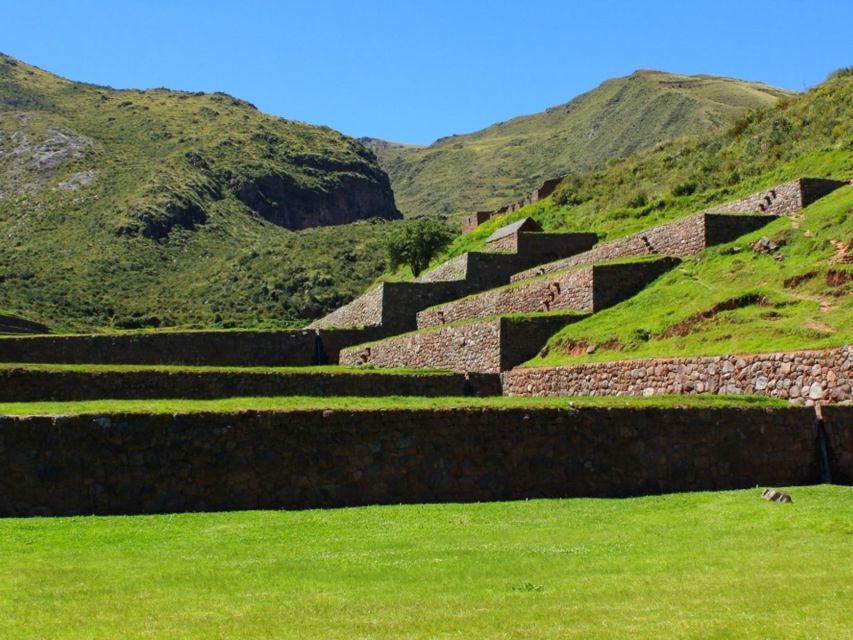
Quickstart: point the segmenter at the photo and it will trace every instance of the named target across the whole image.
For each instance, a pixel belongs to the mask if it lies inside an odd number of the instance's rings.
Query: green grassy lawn
[[[373,411],[401,409],[415,410],[467,408],[492,408],[501,409],[524,408],[573,408],[596,407],[612,408],[633,407],[681,407],[702,408],[737,407],[785,407],[791,405],[780,399],[756,396],[678,395],[648,397],[525,397],[423,397],[401,396],[366,397],[345,396],[333,397],[297,396],[275,397],[243,397],[208,400],[154,399],[0,403],[0,416],[111,414],[120,413],[149,414],[200,413],[231,413],[245,411],[265,411],[280,412],[314,410]]]
[[[758,490],[682,494],[621,500],[573,499],[461,505],[415,505],[293,512],[268,511],[123,517],[0,519],[0,637],[20,640],[35,638],[444,638],[851,638],[853,627],[853,488],[828,485],[792,488],[793,504],[763,502]]]

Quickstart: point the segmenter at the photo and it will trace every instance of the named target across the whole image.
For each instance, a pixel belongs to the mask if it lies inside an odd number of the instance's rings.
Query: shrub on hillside
[[[389,266],[392,270],[404,265],[409,266],[415,278],[429,266],[431,259],[440,251],[447,246],[452,238],[452,234],[447,227],[436,221],[428,219],[419,219],[403,227],[391,235],[386,242],[386,249],[388,257]]]

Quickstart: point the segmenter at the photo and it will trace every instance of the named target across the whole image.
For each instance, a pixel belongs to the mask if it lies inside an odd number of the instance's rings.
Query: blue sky
[[[408,0],[221,1],[216,0],[76,1],[0,0],[0,51],[72,79],[124,88],[167,87],[189,90],[224,91],[250,101],[268,113],[333,127],[353,136],[367,135],[404,142],[428,143],[441,136],[477,130],[495,122],[564,102],[610,78],[644,67],[684,73],[709,73],[762,81],[797,91],[816,84],[838,67],[853,65],[853,0],[819,1],[766,0],[661,2],[521,0]]]

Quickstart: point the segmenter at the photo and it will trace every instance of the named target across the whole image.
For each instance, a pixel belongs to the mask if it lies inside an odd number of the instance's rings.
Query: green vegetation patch
[[[392,506],[291,512],[270,511],[121,517],[0,519],[0,636],[20,640],[40,638],[363,638],[732,638],[847,638],[853,635],[853,488],[825,485],[790,488],[792,505],[762,501],[759,489],[621,499],[537,500],[501,503]]]
[[[790,407],[788,403],[780,399],[755,396],[679,395],[645,397],[564,397],[542,398],[508,397],[421,397],[399,396],[369,397],[306,397],[298,396],[276,397],[245,397],[209,400],[160,399],[0,403],[0,416],[47,416],[103,414],[174,414],[197,413],[278,412],[329,410],[352,411],[473,409],[504,409],[527,408],[533,409],[634,408],[662,407],[668,408],[771,407]]]
[[[732,243],[712,248],[688,259],[629,300],[565,328],[550,340],[544,354],[527,363],[535,366],[632,358],[709,355],[834,347],[853,342],[853,267],[836,262],[840,245],[853,239],[853,187],[844,187],[818,201],[793,218],[785,217]],[[754,252],[753,245],[764,236],[780,246],[772,252]]]

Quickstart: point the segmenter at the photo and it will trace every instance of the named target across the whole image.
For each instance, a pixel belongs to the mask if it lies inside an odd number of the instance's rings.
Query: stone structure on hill
[[[535,355],[553,334],[565,325],[629,297],[676,264],[677,260],[759,229],[781,215],[792,214],[846,183],[831,180],[802,178],[623,238],[579,250],[585,243],[593,244],[593,237],[576,234],[547,234],[529,217],[498,228],[485,242],[486,253],[467,253],[444,263],[412,283],[385,283],[312,325],[317,328],[366,326],[379,328],[386,338],[366,344],[346,347],[340,351],[341,364],[387,367],[445,368],[457,371],[495,372],[508,370]],[[564,257],[549,262],[547,256],[562,252]],[[537,265],[520,269],[522,263]]]
[[[90,336],[21,336],[0,338],[0,362],[230,365],[219,369],[0,366],[0,401],[181,398],[290,395],[651,396],[662,394],[757,394],[808,406],[659,407],[529,407],[389,408],[371,410],[355,402],[338,407],[191,413],[115,411],[100,415],[0,416],[0,516],[169,512],[187,510],[324,507],[427,501],[472,501],[581,496],[611,496],[823,482],[853,483],[853,407],[841,404],[853,400],[853,348],[588,363],[561,367],[512,368],[532,357],[553,333],[633,294],[686,256],[753,230],[780,214],[794,212],[834,185],[824,181],[798,181],[594,248],[595,234],[546,234],[529,218],[497,230],[486,243],[487,251],[459,255],[411,282],[384,283],[309,328],[297,331],[164,333]],[[327,362],[378,367],[443,368],[454,372],[287,369],[258,369],[259,365],[307,366]]]
[[[469,216],[463,221],[462,228],[462,233],[469,233],[481,224],[494,217],[499,215],[516,211],[527,205],[534,203],[551,195],[563,179],[562,177],[547,180],[529,195],[522,199],[494,210],[490,211],[479,211]]]

